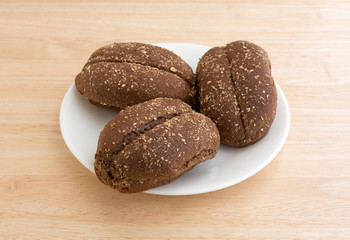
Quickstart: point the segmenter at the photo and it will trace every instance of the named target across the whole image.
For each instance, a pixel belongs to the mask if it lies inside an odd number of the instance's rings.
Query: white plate
[[[144,192],[147,193],[165,195],[186,195],[203,193],[217,190],[231,186],[244,180],[250,177],[265,167],[275,157],[282,147],[288,134],[290,122],[289,110],[287,101],[282,91],[276,83],[278,97],[277,114],[268,134],[262,140],[257,143],[245,148],[234,148],[222,144],[215,158],[198,165],[193,169],[171,183]],[[60,124],[62,135],[68,147],[73,154],[85,167],[94,173],[94,156],[96,149],[99,135],[105,124],[117,114],[117,111],[113,111],[101,109],[93,105],[82,95],[77,91],[73,82],[68,90],[62,102],[60,113]],[[156,44],[174,52],[181,57],[195,70],[199,59],[210,47],[198,45],[181,43],[165,43],[163,44]]]

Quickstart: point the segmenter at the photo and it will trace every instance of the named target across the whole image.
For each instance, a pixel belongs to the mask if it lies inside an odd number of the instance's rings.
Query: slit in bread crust
[[[189,82],[189,80],[182,76],[177,72],[172,71],[165,68],[159,68],[155,66],[143,64],[138,62],[129,61],[115,60],[106,60],[100,61],[96,60],[98,61],[92,61],[87,63],[84,67],[88,65],[92,65],[98,63],[124,63],[133,64],[146,67],[151,67],[149,68],[160,70],[158,71],[163,71],[168,73],[173,74],[177,76],[184,81],[185,81],[188,86],[189,86],[193,85]]]
[[[243,119],[242,110],[240,103],[241,100],[238,94],[237,93],[237,87],[236,80],[235,82],[232,73],[231,62],[229,60],[227,52],[225,48],[223,49],[226,57],[229,63],[229,65],[230,77],[234,87],[234,98],[236,99],[237,103],[237,105],[241,122],[243,128],[244,138],[245,140],[246,138],[246,127]]]

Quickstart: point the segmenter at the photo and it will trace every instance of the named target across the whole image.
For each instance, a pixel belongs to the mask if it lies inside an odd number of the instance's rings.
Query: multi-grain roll
[[[95,160],[95,172],[98,178],[105,184],[121,192],[128,193],[139,192],[168,183],[191,169],[197,164],[215,156],[218,150],[220,142],[219,133],[214,123],[207,117],[192,110],[190,106],[180,100],[167,98],[158,98],[129,107],[122,111],[106,124],[100,135]]]
[[[199,91],[200,111],[211,119],[216,123],[220,133],[221,141],[226,144],[237,147],[243,147],[255,143],[266,135],[276,115],[277,99],[277,94],[274,82],[271,73],[271,67],[267,52],[260,47],[250,42],[244,41],[236,41],[228,44],[224,47],[215,47],[209,50],[201,59],[198,65],[196,73],[199,86]]]
[[[131,42],[133,43],[116,43],[100,48],[93,53],[80,73],[76,76],[75,83],[78,90],[88,98],[90,102],[103,108],[112,109],[124,109],[129,106],[159,97],[166,97],[179,99],[187,103],[192,103],[195,93],[195,80],[193,72],[190,66],[181,58],[169,50],[159,47],[147,44]]]

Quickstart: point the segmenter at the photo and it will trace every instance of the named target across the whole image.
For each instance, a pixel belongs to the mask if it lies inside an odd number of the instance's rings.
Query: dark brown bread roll
[[[179,99],[188,103],[192,103],[195,93],[195,79],[191,68],[187,63],[174,53],[166,49],[148,44],[138,43],[115,43],[96,50],[91,56],[82,70],[76,77],[75,82],[77,89],[83,94],[94,104],[107,109],[124,109],[129,106],[159,97],[166,97]]]
[[[219,133],[214,123],[207,117],[192,110],[190,106],[180,100],[167,98],[158,98],[135,105],[122,111],[106,124],[100,135],[95,160],[95,172],[98,178],[105,184],[122,192],[128,193],[139,192],[168,183],[193,168],[197,164],[215,156],[218,150],[220,142]]]
[[[243,147],[255,143],[266,135],[276,115],[277,99],[277,94],[274,82],[271,73],[271,67],[268,55],[262,48],[250,42],[244,41],[236,41],[228,44],[224,47],[215,47],[209,50],[201,59],[198,65],[196,73],[199,86],[199,91],[200,111],[211,119],[216,123],[220,133],[221,141],[226,144],[237,147]]]

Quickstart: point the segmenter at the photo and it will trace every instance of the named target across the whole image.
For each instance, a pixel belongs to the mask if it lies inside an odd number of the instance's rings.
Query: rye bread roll
[[[276,115],[277,99],[277,93],[273,78],[271,74],[271,66],[267,52],[260,47],[248,41],[236,41],[228,44],[224,47],[215,47],[209,50],[201,59],[197,67],[196,73],[199,86],[199,92],[200,112],[211,118],[216,124],[220,132],[221,142],[236,147],[243,147],[255,143],[264,137],[267,133]]]
[[[180,100],[167,98],[158,98],[129,107],[122,111],[106,124],[99,137],[98,146],[95,156],[95,173],[101,182],[123,193],[130,193],[139,192],[168,183],[191,169],[197,164],[214,157],[218,150],[220,143],[219,133],[214,123],[207,117],[192,110],[190,106]]]
[[[164,97],[175,98],[191,104],[194,98],[195,92],[195,78],[191,67],[182,59],[172,52],[166,49],[148,44],[130,42],[132,43],[116,43],[100,48],[93,53],[81,71],[76,77],[75,82],[77,89],[89,99],[91,103],[103,108],[120,110],[132,105],[159,97]]]

